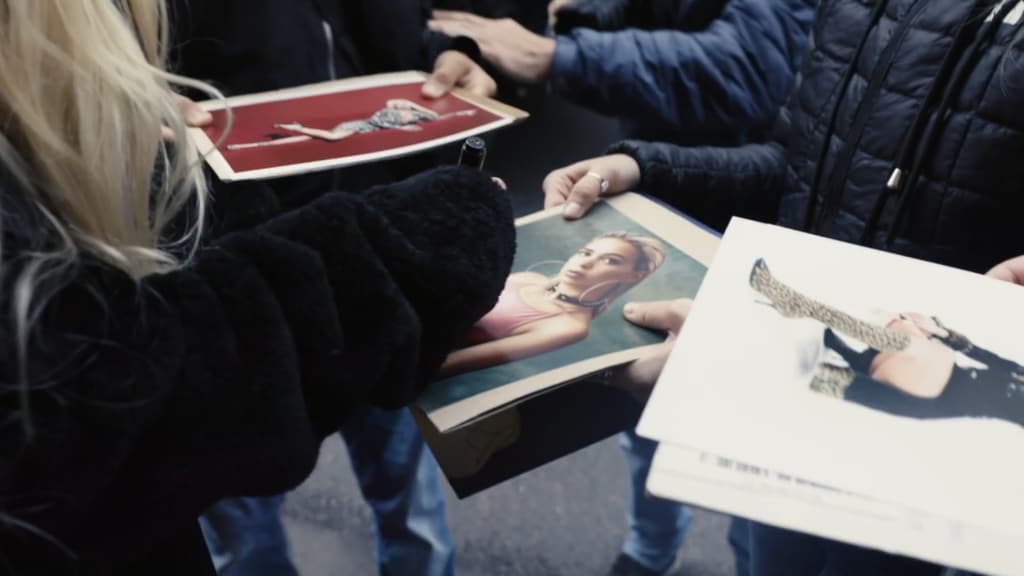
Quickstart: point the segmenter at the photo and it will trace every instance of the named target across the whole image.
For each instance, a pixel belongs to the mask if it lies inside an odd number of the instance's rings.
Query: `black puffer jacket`
[[[777,143],[733,148],[685,148],[635,142],[620,143],[611,149],[633,155],[642,166],[643,187],[714,225],[722,227],[733,214],[765,219],[846,241],[856,242],[980,272],[1005,258],[1024,253],[1024,239],[1017,227],[1024,205],[1024,61],[1017,0],[1001,4],[996,0],[824,0],[818,9],[811,44],[797,88],[780,116]]]
[[[227,496],[276,494],[294,487],[313,470],[321,439],[337,430],[350,410],[366,400],[393,407],[411,401],[440,364],[458,337],[495,302],[511,265],[515,234],[507,197],[481,172],[451,167],[359,195],[328,193],[304,208],[275,217],[260,226],[223,235],[201,251],[192,265],[178,272],[148,277],[138,285],[105,265],[86,261],[51,299],[36,324],[28,352],[32,392],[21,397],[10,317],[14,259],[44,227],[31,227],[34,211],[16,209],[22,196],[3,181],[5,274],[0,306],[0,574],[61,576],[200,575],[209,564],[196,519],[208,505]]]

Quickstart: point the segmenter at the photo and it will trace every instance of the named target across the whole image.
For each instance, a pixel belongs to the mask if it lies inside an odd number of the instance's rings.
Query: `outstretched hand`
[[[640,181],[640,167],[632,157],[622,154],[615,154],[585,160],[553,171],[546,176],[542,185],[545,196],[544,208],[564,206],[563,214],[566,219],[576,219],[585,215],[599,198],[619,194],[637,186]]]
[[[612,384],[645,398],[649,395],[657,380],[674,345],[676,337],[683,326],[692,306],[692,300],[685,298],[674,300],[628,303],[623,313],[628,321],[643,327],[665,331],[668,335],[665,341],[646,356],[639,359],[618,369],[612,380]]]
[[[521,82],[536,83],[545,80],[549,73],[554,56],[556,40],[534,33],[512,19],[492,19],[465,12],[441,10],[434,10],[432,19],[428,21],[428,27],[432,30],[451,36],[466,36],[476,42],[484,59],[508,77]]]
[[[421,93],[425,98],[439,98],[450,92],[454,88],[458,87],[478,96],[491,97],[496,93],[497,87],[495,80],[475,62],[469,57],[463,53],[455,50],[447,50],[439,55],[435,61],[433,73],[423,86]]]
[[[995,266],[986,273],[987,276],[1015,284],[1024,286],[1024,255],[1022,255],[1005,261]]]

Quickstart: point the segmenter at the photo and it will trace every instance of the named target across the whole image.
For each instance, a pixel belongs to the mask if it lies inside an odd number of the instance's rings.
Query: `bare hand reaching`
[[[479,47],[483,58],[508,77],[521,82],[536,83],[545,80],[550,70],[556,43],[554,39],[533,33],[512,19],[490,19],[466,12],[439,10],[434,10],[432,19],[427,23],[430,29],[451,36],[465,36],[474,40]]]

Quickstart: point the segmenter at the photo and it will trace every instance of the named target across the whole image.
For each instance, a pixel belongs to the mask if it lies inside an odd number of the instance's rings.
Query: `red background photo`
[[[430,101],[419,96],[422,82],[414,83],[368,88],[233,107],[234,123],[228,138],[219,147],[220,153],[235,172],[243,172],[379,152],[430,141],[477,128],[503,119],[497,115],[451,95]],[[329,130],[342,122],[369,118],[377,111],[385,107],[387,99],[404,98],[441,114],[476,109],[477,113],[471,116],[456,116],[433,122],[420,123],[422,130],[414,132],[390,129],[355,135],[333,142],[316,139],[283,145],[233,150],[227,150],[228,145],[269,140],[270,133],[293,137],[296,133],[274,128],[275,123],[299,122],[307,127]],[[214,122],[205,130],[212,142],[217,142],[221,136],[226,122],[225,110],[212,111]]]

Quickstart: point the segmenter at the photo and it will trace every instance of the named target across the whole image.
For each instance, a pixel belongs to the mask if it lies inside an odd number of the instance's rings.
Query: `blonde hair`
[[[6,272],[4,301],[10,303],[22,388],[23,430],[31,437],[26,353],[29,329],[55,283],[65,280],[84,252],[138,280],[152,274],[174,270],[190,257],[198,245],[204,217],[206,192],[196,150],[188,143],[171,84],[187,85],[215,94],[210,87],[165,72],[168,37],[166,8],[161,0],[0,0],[0,165],[14,189],[4,194],[5,202],[24,205],[45,227],[18,232],[31,239],[31,245],[5,249],[0,269]],[[163,238],[170,222],[188,206],[192,220],[178,229],[178,238]],[[5,228],[16,227],[10,206],[2,206]],[[170,128],[175,136],[173,146],[161,140],[161,125]]]
[[[611,238],[619,240],[632,246],[636,254],[636,259],[633,266],[634,272],[640,273],[637,280],[632,282],[615,282],[613,286],[602,294],[601,298],[590,303],[593,310],[592,316],[596,317],[601,314],[618,298],[657,271],[664,262],[667,254],[663,242],[653,237],[626,231],[615,231],[602,234],[596,237],[592,241]],[[579,297],[581,301],[586,297],[587,292],[605,287],[603,283],[591,287],[584,291]]]
[[[633,270],[643,273],[644,278],[658,269],[666,259],[666,252],[663,242],[653,237],[626,231],[619,231],[602,234],[595,239],[613,238],[621,240],[632,245],[638,255]]]

